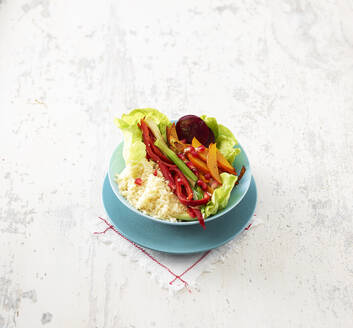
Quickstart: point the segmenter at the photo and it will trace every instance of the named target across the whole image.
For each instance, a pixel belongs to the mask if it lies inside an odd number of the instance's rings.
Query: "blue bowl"
[[[107,214],[111,222],[117,230],[129,240],[141,246],[158,251],[176,254],[187,254],[206,251],[220,246],[231,240],[248,226],[256,208],[257,196],[256,184],[252,176],[251,181],[249,188],[241,202],[231,210],[217,219],[206,223],[206,229],[202,229],[200,225],[185,226],[169,225],[154,221],[142,216],[138,216],[120,201],[116,196],[111,187],[107,176],[104,181],[102,197],[104,206]]]
[[[120,194],[118,185],[115,181],[115,175],[121,173],[125,166],[125,162],[122,155],[123,147],[123,142],[121,142],[114,151],[110,161],[108,175],[112,190],[122,203],[137,215],[162,223],[171,225],[182,226],[200,224],[197,220],[193,221],[171,222],[153,217],[143,213],[135,208]],[[239,143],[235,148],[240,148],[241,150],[240,154],[235,159],[232,165],[236,170],[239,175],[242,167],[245,167],[246,171],[238,185],[235,186],[232,191],[226,208],[221,210],[214,215],[207,218],[204,222],[208,222],[217,219],[235,207],[242,200],[249,188],[251,180],[251,172],[247,155]]]

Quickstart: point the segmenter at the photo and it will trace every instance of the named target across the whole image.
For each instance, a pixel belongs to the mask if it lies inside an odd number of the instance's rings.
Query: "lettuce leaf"
[[[222,125],[217,123],[216,118],[204,116],[200,116],[208,126],[213,132],[215,137],[217,148],[228,161],[229,163],[233,163],[235,158],[240,152],[240,148],[234,148],[238,143],[232,132],[229,129]]]
[[[240,148],[234,148],[235,145],[237,145],[237,141],[231,132],[225,127],[221,125],[219,125],[219,131],[222,131],[216,140],[216,143],[217,147],[222,154],[228,161],[231,165],[234,161],[236,156],[241,152]],[[231,135],[227,135],[226,133],[227,129]]]
[[[146,149],[144,144],[142,140],[142,133],[137,125],[143,117],[150,118],[157,124],[161,132],[162,136],[166,139],[166,126],[171,125],[169,119],[163,114],[157,110],[152,108],[146,108],[142,109],[136,109],[127,114],[123,114],[121,118],[115,118],[114,122],[122,131],[124,138],[123,158],[124,158],[126,164],[136,164],[142,160],[146,155]]]
[[[202,115],[200,118],[203,120],[212,131],[214,134],[216,141],[219,135],[219,126],[217,122],[216,118],[210,117],[205,116],[207,115]]]
[[[201,210],[205,219],[211,215],[216,214],[220,210],[226,207],[232,190],[238,178],[237,176],[224,172],[220,174],[222,180],[222,184],[220,187],[216,188],[212,195],[211,200]]]

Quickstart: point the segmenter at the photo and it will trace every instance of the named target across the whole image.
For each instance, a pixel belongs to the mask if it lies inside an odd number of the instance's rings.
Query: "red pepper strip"
[[[199,209],[193,209],[193,211],[198,219],[200,224],[203,228],[204,230],[205,228],[205,222],[201,212]]]
[[[210,197],[208,193],[204,193],[204,198],[203,198],[199,200],[187,200],[187,204],[185,205],[190,206],[196,206],[203,205],[208,203],[211,197]]]
[[[141,119],[140,124],[138,124],[138,126],[141,130],[143,134],[144,140],[145,141],[151,141],[151,138],[148,126],[147,125],[144,120],[145,119]]]
[[[195,206],[196,204],[191,202],[195,202],[196,201],[188,200],[186,199],[182,192],[182,183],[181,179],[177,177],[176,182],[176,193],[181,203],[187,206]],[[198,219],[201,226],[205,229],[205,223],[200,210],[195,208],[188,207],[187,210],[190,216],[194,218],[196,216]],[[208,196],[207,203],[210,197],[206,192],[205,194],[207,198]]]
[[[146,155],[147,159],[148,157],[150,158],[157,163],[161,162],[167,166],[174,166],[176,165],[172,164],[166,162],[157,155],[152,149],[152,145],[154,146],[153,142],[149,134],[149,130],[147,125],[146,124],[143,120],[141,120],[141,124],[139,126],[142,131],[143,139],[144,142],[146,147]]]
[[[160,158],[168,163],[174,163],[168,159],[159,149],[159,148],[154,145],[154,139],[155,139],[153,135],[151,136],[150,130],[144,120],[142,119],[139,126],[142,131],[143,135],[144,143],[147,145],[145,146],[150,146],[153,152]]]
[[[186,206],[191,206],[193,207],[205,204],[210,200],[210,197],[208,193],[205,193],[203,198],[199,200],[191,200],[186,198],[182,191],[182,183],[181,179],[176,178],[176,192],[178,199],[179,197],[180,202]]]
[[[151,147],[154,153],[158,156],[164,161],[171,164],[174,163],[168,159],[159,149],[158,147],[154,145],[153,141],[151,144]]]
[[[162,153],[160,149],[156,146],[154,144],[155,139],[156,139],[149,128],[145,122],[143,122],[144,126],[145,124],[149,133],[149,138],[152,151],[159,157],[164,161],[166,162],[174,165],[174,163]]]
[[[190,216],[190,217],[195,218],[196,216],[196,215],[193,209],[188,207],[187,210],[187,211]]]
[[[182,172],[176,167],[168,169],[171,171],[174,171],[176,174],[176,179],[180,179],[181,185],[183,185],[186,191],[187,196],[186,199],[188,200],[192,200],[193,198],[193,193],[192,189],[189,184],[186,178]]]
[[[183,194],[182,189],[182,185],[181,180],[178,176],[175,181],[176,181],[176,194],[182,204],[186,205],[187,200]]]
[[[158,163],[158,164],[161,171],[164,177],[167,181],[169,181],[168,185],[172,190],[173,192],[176,188],[176,187],[174,179],[167,167],[161,162]]]

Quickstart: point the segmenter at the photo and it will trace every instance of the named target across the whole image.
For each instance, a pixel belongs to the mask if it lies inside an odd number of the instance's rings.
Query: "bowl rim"
[[[173,222],[166,220],[161,219],[151,216],[140,211],[134,207],[120,194],[118,185],[115,181],[115,176],[116,172],[113,176],[110,175],[112,163],[115,158],[115,156],[118,151],[119,147],[123,147],[124,141],[122,140],[114,150],[109,162],[108,175],[110,185],[114,193],[123,204],[129,209],[138,215],[156,222],[176,226],[188,226],[192,225],[199,224],[199,220]],[[228,212],[240,203],[248,191],[251,182],[251,169],[247,154],[239,142],[233,148],[240,148],[246,158],[248,163],[247,174],[250,174],[249,181],[244,192],[235,203],[230,205],[223,209],[219,212],[205,219],[205,223],[212,221],[220,217]],[[233,192],[234,188],[233,189],[231,192]]]

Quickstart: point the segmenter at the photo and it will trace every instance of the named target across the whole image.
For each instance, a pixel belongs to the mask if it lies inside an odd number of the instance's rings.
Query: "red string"
[[[168,283],[171,285],[172,285],[176,279],[180,279],[181,277],[195,266],[202,260],[210,253],[210,250],[207,251],[193,264],[189,267],[182,273],[174,278],[173,280]]]
[[[104,231],[100,232],[94,232],[94,234],[105,234],[108,230],[112,230],[127,241],[138,249],[156,263],[162,267],[166,270],[172,275],[174,276],[174,279],[169,282],[171,286],[177,279],[181,281],[185,286],[188,290],[190,293],[191,291],[188,287],[188,283],[181,277],[189,271],[205,258],[211,251],[212,250],[209,250],[203,253],[201,257],[190,266],[183,272],[179,275],[175,274],[172,270],[162,263],[160,262],[148,252],[143,248],[127,238],[105,219],[101,217],[98,217],[108,226]],[[245,229],[245,230],[249,230],[252,224],[250,223]]]
[[[252,225],[252,223],[251,223],[243,230],[249,230]]]
[[[100,217],[98,218],[102,220],[102,221],[106,223],[108,226],[104,231],[100,232],[94,232],[94,234],[104,234],[110,229],[117,233],[120,236],[130,243],[146,255],[152,260],[159,265],[169,272],[169,273],[175,277],[169,284],[173,284],[174,281],[178,279],[188,288],[188,283],[183,279],[181,277],[198,263],[207,255],[210,251],[205,252],[195,263],[185,270],[182,274],[178,275],[173,272],[172,270],[162,263],[160,262],[143,248],[130,240],[122,234],[112,225],[106,220],[104,218]],[[187,290],[190,292],[190,289]]]

